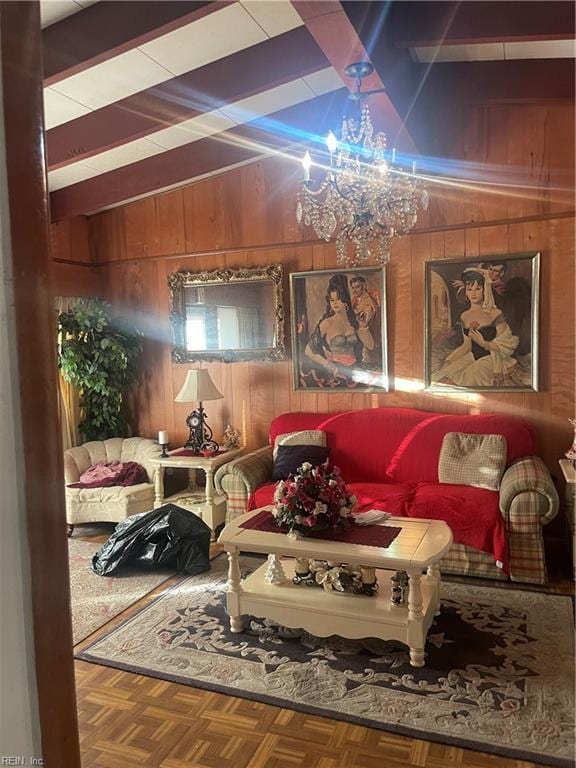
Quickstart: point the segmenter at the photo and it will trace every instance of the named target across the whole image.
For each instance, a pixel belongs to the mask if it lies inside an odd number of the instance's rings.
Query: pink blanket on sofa
[[[146,470],[141,465],[136,462],[131,461],[122,463],[116,460],[99,462],[93,465],[81,475],[78,482],[69,484],[68,487],[75,488],[91,488],[115,486],[129,486],[148,482],[148,476]]]

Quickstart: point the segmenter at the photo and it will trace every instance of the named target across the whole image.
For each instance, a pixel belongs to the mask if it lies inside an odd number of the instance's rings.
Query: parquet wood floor
[[[77,660],[76,673],[82,768],[266,768],[537,768],[534,763],[495,756],[458,747],[429,742],[239,698],[193,688]],[[142,607],[180,577],[162,585],[77,646],[82,648]],[[565,594],[573,592],[570,579],[557,578],[547,591]],[[80,538],[96,542],[108,538],[97,534]],[[213,544],[213,555],[219,551]]]

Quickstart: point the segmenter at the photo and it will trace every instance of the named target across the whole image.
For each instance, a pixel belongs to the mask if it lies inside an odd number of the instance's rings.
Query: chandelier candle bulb
[[[307,151],[304,156],[302,160],[302,164],[304,171],[304,181],[310,181],[310,168],[312,164],[310,153]]]
[[[326,140],[326,144],[329,151],[331,155],[337,150],[338,146],[338,141],[336,137],[332,131],[329,131]]]

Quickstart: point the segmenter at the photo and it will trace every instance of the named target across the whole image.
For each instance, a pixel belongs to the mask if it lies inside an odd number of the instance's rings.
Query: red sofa
[[[215,476],[216,489],[228,496],[228,520],[254,508],[271,504],[275,485],[270,479],[272,468],[272,445],[279,434],[309,429],[322,429],[326,434],[331,462],[340,468],[347,484],[358,499],[360,511],[375,508],[401,516],[444,519],[453,530],[455,545],[441,564],[442,571],[544,584],[546,579],[542,526],[554,517],[558,509],[558,496],[544,463],[536,456],[532,431],[527,422],[504,415],[452,415],[400,408],[379,408],[335,414],[286,413],[273,420],[270,430],[270,445],[220,468]],[[438,460],[443,438],[447,432],[502,434],[507,440],[507,468],[498,491],[459,485],[443,484],[438,481]]]

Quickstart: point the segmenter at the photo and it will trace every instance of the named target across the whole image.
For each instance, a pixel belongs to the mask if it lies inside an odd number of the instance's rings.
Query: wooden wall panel
[[[101,296],[102,292],[102,271],[92,266],[86,266],[52,261],[52,269],[54,292],[56,296],[84,297],[88,298]]]
[[[433,184],[430,214],[421,218],[416,232],[394,243],[387,272],[389,361],[393,391],[375,396],[356,393],[322,393],[293,391],[290,360],[278,363],[208,364],[210,372],[225,399],[207,404],[210,422],[219,438],[227,422],[243,430],[250,449],[264,444],[271,417],[288,410],[332,411],[380,406],[400,406],[452,412],[502,411],[526,416],[536,427],[539,451],[556,475],[558,459],[572,442],[568,418],[574,414],[574,213],[570,191],[574,179],[573,124],[573,107],[567,104],[533,105],[464,106],[430,116],[437,158],[429,164],[467,178],[465,184]],[[282,158],[272,158],[187,187],[96,215],[89,219],[91,248],[103,277],[107,296],[117,307],[136,312],[148,334],[143,362],[144,383],[136,395],[141,433],[152,436],[161,428],[168,429],[173,445],[186,439],[185,418],[191,407],[173,403],[189,366],[173,364],[170,358],[167,275],[174,271],[264,265],[281,261],[285,268],[286,339],[290,342],[289,273],[337,267],[333,244],[319,243],[295,223],[295,194],[299,169]],[[542,250],[541,310],[540,323],[541,385],[540,393],[426,393],[423,384],[423,329],[424,263],[431,259],[482,256]]]

